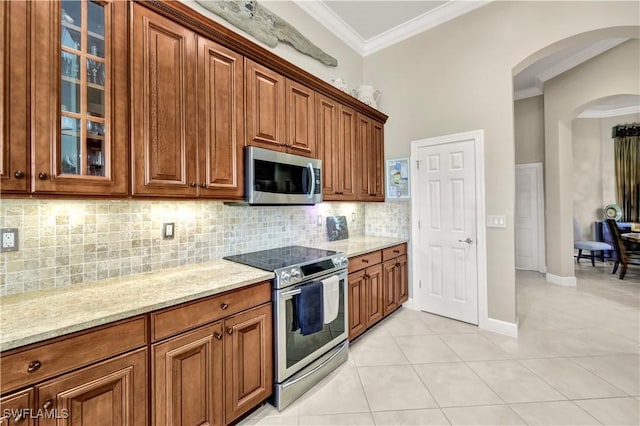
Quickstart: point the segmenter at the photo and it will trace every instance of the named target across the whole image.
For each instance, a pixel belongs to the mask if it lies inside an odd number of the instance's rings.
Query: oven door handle
[[[343,352],[344,348],[337,351],[333,354],[327,359],[319,365],[314,368],[293,380],[283,385],[283,389],[294,385],[298,382],[303,380],[311,375],[312,375],[329,364],[338,356]]]
[[[288,300],[292,298],[295,295],[301,294],[302,290],[298,288],[293,290],[283,292],[280,296],[280,299],[283,300]]]

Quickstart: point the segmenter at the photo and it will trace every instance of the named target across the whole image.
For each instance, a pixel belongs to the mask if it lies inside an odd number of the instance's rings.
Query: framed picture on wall
[[[406,199],[410,198],[410,188],[409,165],[409,158],[399,158],[386,160],[386,193],[388,199]]]

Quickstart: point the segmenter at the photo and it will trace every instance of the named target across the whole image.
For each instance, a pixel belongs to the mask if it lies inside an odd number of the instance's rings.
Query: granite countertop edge
[[[0,351],[6,351],[117,321],[244,287],[275,278],[274,273],[220,259],[201,264],[191,265],[80,284],[59,288],[18,295],[0,297]],[[313,247],[345,252],[350,257],[404,243],[407,239],[384,237],[359,236],[352,239],[304,244]],[[212,278],[204,283],[188,286],[183,282],[174,294],[172,286],[177,284],[172,280],[186,275],[182,281],[188,281],[189,274],[197,275],[211,273],[217,270],[221,272],[222,278]],[[103,297],[106,304],[113,303],[113,307],[102,313],[93,309],[100,309],[94,306]],[[77,315],[86,314],[87,318],[73,319],[63,315],[70,312]],[[135,306],[125,305],[127,297],[143,295],[132,302]],[[76,306],[75,310],[69,310],[67,306]],[[52,325],[49,321],[61,321]],[[49,307],[44,314],[43,307]],[[34,317],[39,321],[34,323]]]

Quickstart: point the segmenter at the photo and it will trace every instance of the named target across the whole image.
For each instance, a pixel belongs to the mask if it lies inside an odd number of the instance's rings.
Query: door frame
[[[486,224],[485,201],[485,175],[484,152],[484,129],[476,130],[411,141],[411,174],[418,175],[417,152],[418,148],[471,140],[474,141],[475,170],[476,214],[476,251],[478,299],[478,327],[485,329],[489,328],[487,276]],[[418,235],[418,215],[416,209],[417,203],[412,203],[411,211],[412,221],[412,242],[417,240],[413,237]],[[412,285],[416,285],[417,271],[417,265],[416,261],[418,254],[417,244],[413,243],[412,248]],[[411,199],[416,200],[418,191],[417,185],[418,179],[411,179]],[[417,305],[422,306],[422,302],[418,296]],[[414,289],[414,294],[421,295]]]
[[[541,162],[536,162],[534,163],[516,164],[514,169],[534,169],[536,173],[537,207],[538,223],[538,253],[539,258],[537,271],[541,273],[546,273],[546,258],[545,219],[544,200],[545,196],[544,189],[544,164]],[[517,215],[517,203],[515,214]]]

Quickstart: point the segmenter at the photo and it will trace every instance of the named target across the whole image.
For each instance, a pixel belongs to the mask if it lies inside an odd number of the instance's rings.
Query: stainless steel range
[[[265,270],[274,271],[276,276],[273,283],[275,358],[275,379],[273,403],[280,411],[290,404],[348,358],[348,345],[347,272],[348,260],[344,253],[300,246],[290,246],[226,257],[226,259]],[[304,286],[317,285],[317,281],[328,282],[337,278],[338,282],[338,305],[337,316],[331,321],[322,325],[322,329],[312,334],[303,335],[300,328],[296,326],[297,318],[294,298],[303,293]]]

